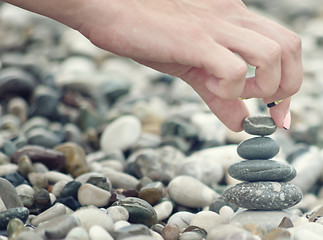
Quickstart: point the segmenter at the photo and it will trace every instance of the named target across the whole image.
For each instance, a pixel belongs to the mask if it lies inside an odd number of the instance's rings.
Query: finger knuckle
[[[291,53],[294,55],[300,55],[300,54],[302,50],[302,41],[300,37],[296,34],[292,32],[292,33],[288,34],[290,35],[286,38],[286,49]]]
[[[231,65],[227,75],[227,79],[230,81],[239,81],[243,79],[245,79],[246,75],[248,71],[248,67],[246,63],[242,61],[238,61],[240,62],[236,62]]]
[[[275,42],[271,42],[267,47],[266,51],[266,55],[265,60],[267,64],[270,64],[275,63],[280,61],[281,57],[282,50],[281,46],[277,43]]]

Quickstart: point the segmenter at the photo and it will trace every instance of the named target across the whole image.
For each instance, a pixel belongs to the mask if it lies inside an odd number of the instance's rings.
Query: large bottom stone
[[[300,202],[302,198],[302,192],[299,187],[289,183],[281,182],[269,182],[263,181],[261,182],[249,182],[240,183],[229,188],[225,190],[222,196],[224,201],[228,204],[231,204],[239,207],[246,208],[252,210],[280,210],[289,208]]]

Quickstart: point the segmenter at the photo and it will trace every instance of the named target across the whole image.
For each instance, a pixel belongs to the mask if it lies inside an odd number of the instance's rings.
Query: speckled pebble
[[[302,193],[300,189],[296,186],[289,183],[279,182],[253,182],[247,183],[240,183],[229,188],[223,193],[222,197],[228,204],[232,204],[238,206],[249,209],[262,210],[279,210],[288,208],[293,206],[299,202],[302,198]]]
[[[15,207],[17,208],[12,208],[5,210],[7,211],[0,212],[0,226],[1,230],[6,229],[7,225],[11,219],[16,218],[18,218],[24,222],[26,222],[27,219],[29,215],[29,211],[27,208],[23,207]]]

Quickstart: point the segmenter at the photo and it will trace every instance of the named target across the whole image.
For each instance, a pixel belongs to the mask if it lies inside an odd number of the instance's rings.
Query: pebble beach
[[[279,22],[300,35],[303,45],[304,82],[302,88],[293,98],[290,109],[292,122],[290,130],[278,129],[269,117],[267,106],[259,99],[244,99],[252,116],[243,123],[244,132],[231,132],[218,120],[194,91],[181,80],[155,71],[130,60],[99,49],[74,30],[49,19],[0,2],[0,240],[31,240],[54,239],[81,240],[316,240],[323,239],[323,15],[322,0],[288,1],[245,0],[245,4],[253,11]],[[250,67],[249,75],[254,74],[254,69]]]

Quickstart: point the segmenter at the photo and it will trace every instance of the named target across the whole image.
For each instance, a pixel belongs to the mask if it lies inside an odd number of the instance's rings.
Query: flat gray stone
[[[280,210],[289,208],[300,202],[302,198],[302,192],[299,187],[289,183],[279,182],[263,182],[249,182],[240,183],[229,188],[225,190],[222,196],[227,203],[252,210]]]
[[[271,160],[254,160],[250,161],[242,161],[234,164],[229,167],[228,172],[230,175],[232,177],[239,180],[252,182],[257,181],[270,181],[287,182],[291,180],[296,177],[296,172],[295,168],[290,165]]]
[[[240,143],[237,148],[237,152],[240,157],[246,159],[250,160],[259,159],[269,159],[277,155],[279,151],[279,144],[274,140],[268,137],[256,137],[254,138],[248,139]]]
[[[7,209],[19,207],[23,207],[23,204],[15,188],[9,181],[4,178],[0,178],[0,197]]]
[[[277,127],[274,121],[271,117],[267,116],[250,116],[252,117],[245,118],[242,123],[242,127],[245,132],[249,133],[249,134],[262,136],[269,135],[273,134],[276,130]]]

